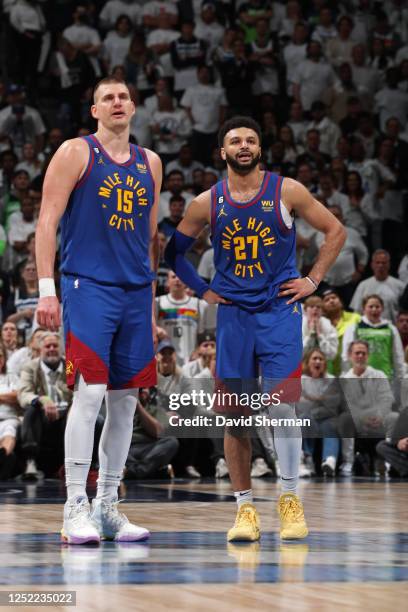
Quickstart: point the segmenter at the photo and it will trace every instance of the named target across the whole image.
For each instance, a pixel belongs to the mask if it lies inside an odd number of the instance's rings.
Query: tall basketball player
[[[270,407],[270,416],[280,419],[295,418],[295,404],[300,394],[302,343],[301,307],[298,301],[314,292],[330,266],[335,260],[345,240],[345,231],[335,217],[298,182],[260,169],[261,135],[259,125],[249,117],[235,117],[226,122],[220,130],[219,139],[222,158],[227,162],[228,178],[197,197],[192,203],[168,245],[166,253],[168,262],[179,277],[209,303],[218,303],[216,375],[219,381],[236,392],[238,382],[244,385],[256,379],[260,369],[264,392],[279,393],[280,405]],[[281,494],[278,506],[281,523],[280,535],[284,539],[304,538],[308,532],[301,501],[297,495],[298,473],[301,449],[301,430],[279,421],[274,430],[274,440],[281,471]],[[235,524],[228,533],[228,540],[256,540],[260,537],[259,520],[253,501],[250,478],[251,439],[240,429],[227,428],[224,437],[225,455],[238,508]],[[295,265],[296,240],[293,216],[295,212],[326,236],[310,275],[301,279]],[[216,274],[210,288],[183,256],[207,223],[211,226]]]
[[[67,382],[75,389],[65,435],[65,464],[67,493],[62,534],[63,541],[74,544],[97,542],[102,538],[124,541],[142,540],[150,536],[147,530],[132,524],[117,510],[117,490],[130,446],[138,387],[154,386],[156,377],[153,340],[152,293],[158,257],[157,210],[162,175],[161,162],[156,154],[129,143],[129,124],[135,110],[126,84],[114,78],[105,78],[96,85],[91,113],[98,122],[97,132],[93,135],[66,141],[55,154],[46,173],[41,211],[36,236],[36,251],[41,290],[37,317],[40,325],[57,331],[60,324],[60,309],[53,278],[57,229],[61,220],[61,255],[63,318],[66,341]],[[105,395],[107,412],[99,450],[100,468],[96,498],[90,507],[85,488],[92,452],[95,421]]]

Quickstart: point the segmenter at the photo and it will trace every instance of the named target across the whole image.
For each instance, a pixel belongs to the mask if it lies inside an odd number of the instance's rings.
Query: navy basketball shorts
[[[290,403],[299,401],[301,390],[302,350],[302,312],[300,303],[286,304],[286,299],[278,298],[264,310],[260,312],[249,312],[236,305],[219,305],[217,316],[216,391],[249,395],[256,393],[268,394],[283,403]],[[219,398],[214,409],[218,412],[237,412],[245,414],[253,414],[253,408],[228,405],[218,393]],[[260,409],[257,402],[255,410]]]
[[[127,287],[103,284],[87,278],[64,275],[61,280],[64,328],[66,347],[66,363],[67,383],[72,389],[78,372],[82,375],[86,383],[107,384],[109,389],[120,389],[146,387],[155,385],[157,381],[156,368],[152,331],[152,284],[136,287]]]

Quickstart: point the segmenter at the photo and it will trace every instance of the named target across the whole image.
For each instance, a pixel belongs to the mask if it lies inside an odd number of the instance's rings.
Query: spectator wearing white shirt
[[[157,17],[157,28],[151,30],[147,37],[146,44],[159,58],[162,69],[162,75],[167,78],[170,77],[174,77],[174,70],[171,59],[170,52],[170,44],[179,38],[180,33],[176,30],[172,24],[171,16],[168,13],[164,12]]]
[[[327,115],[327,110],[325,105],[322,101],[318,100],[311,105],[311,114],[312,120],[307,127],[307,131],[311,129],[318,129],[320,136],[320,151],[333,157],[337,154],[337,142],[341,135],[341,132],[337,124],[332,121]]]
[[[8,229],[8,239],[10,250],[8,257],[7,267],[11,269],[26,256],[26,245],[28,236],[35,231],[37,220],[34,216],[34,203],[29,193],[21,200],[21,209],[12,213],[9,218]]]
[[[207,43],[194,36],[194,23],[191,21],[184,21],[181,25],[181,36],[171,43],[170,51],[172,64],[175,71],[174,90],[177,96],[181,96],[186,89],[198,84],[197,72],[197,68],[205,63],[207,51]]]
[[[43,166],[43,159],[40,158],[32,142],[26,142],[23,146],[22,153],[23,161],[19,162],[16,167],[16,172],[22,170],[26,171],[29,175],[31,181],[35,178],[41,175]]]
[[[7,352],[4,345],[0,340],[0,480],[6,480],[12,476],[15,466],[16,456],[14,452],[18,435],[20,407],[17,398],[18,377],[9,372],[7,365]]]
[[[335,328],[326,317],[322,317],[323,307],[323,303],[320,297],[316,296],[309,296],[304,303],[304,314],[302,324],[303,348],[304,354],[315,348],[319,348],[328,360],[332,359],[336,356],[338,348],[338,336]]]
[[[321,45],[317,41],[312,41],[308,43],[306,59],[300,62],[293,77],[293,93],[295,101],[299,102],[305,111],[309,111],[313,102],[320,99],[325,91],[334,84],[334,74],[331,66],[323,59]]]
[[[151,115],[158,110],[158,105],[159,99],[163,94],[170,95],[169,81],[164,77],[158,77],[155,81],[154,85],[154,89],[155,93],[145,98],[144,105],[149,114]],[[177,102],[176,98],[173,98],[173,103],[175,108],[177,106]]]
[[[98,31],[89,25],[89,21],[88,8],[84,5],[77,5],[73,14],[73,24],[64,29],[63,33],[63,37],[69,41],[76,49],[81,51],[87,55],[92,65],[96,76],[101,76],[101,70],[98,57],[101,47],[101,39]]]
[[[122,15],[126,15],[132,22],[134,26],[140,23],[140,15],[141,11],[140,2],[132,0],[107,0],[99,14],[99,22],[102,29],[109,30],[115,27],[118,18]]]
[[[379,114],[380,124],[380,128],[384,133],[386,126],[386,122],[390,117],[394,117],[398,118],[402,125],[406,124],[408,116],[408,93],[400,90],[398,87],[399,79],[399,70],[395,67],[387,69],[386,76],[386,86],[379,90],[375,95],[375,106],[376,110]]]
[[[252,85],[252,92],[254,96],[260,96],[264,94],[277,95],[279,92],[279,63],[274,42],[269,29],[269,21],[266,19],[258,19],[255,26],[256,34],[255,38],[249,44],[249,60],[252,64],[254,69],[254,79]]]
[[[352,365],[351,369],[346,372],[341,379],[342,387],[348,410],[340,415],[338,421],[338,429],[341,437],[356,437],[356,435],[379,438],[392,436],[394,426],[399,414],[391,411],[394,399],[389,381],[383,372],[368,365],[369,347],[365,341],[357,340],[349,345],[349,358]],[[352,463],[352,456],[345,460]]]
[[[398,309],[398,302],[404,290],[404,285],[400,280],[389,275],[390,267],[390,256],[388,252],[383,249],[378,249],[372,254],[371,265],[374,275],[360,282],[356,289],[350,304],[351,308],[357,312],[362,312],[362,301],[365,296],[373,294],[377,294],[383,299],[384,305],[384,318],[389,320],[395,322]]]
[[[327,59],[332,66],[338,67],[345,62],[350,63],[352,59],[352,49],[355,43],[351,36],[354,24],[351,18],[347,15],[342,15],[337,22],[337,29],[338,33],[336,37],[330,39],[328,42],[325,50]]]
[[[143,17],[143,25],[148,29],[154,29],[158,27],[160,14],[168,14],[171,26],[176,26],[178,21],[178,12],[177,5],[175,0],[159,1],[161,0],[149,0],[143,7],[142,13]]]
[[[360,174],[355,171],[347,172],[345,186],[343,191],[348,200],[348,204],[343,210],[343,214],[346,226],[350,227],[357,231],[362,238],[367,242],[373,224],[380,218],[376,210],[373,198],[370,193],[364,193],[362,186],[362,179]]]
[[[198,268],[198,274],[208,282],[209,282],[213,279],[215,275],[214,254],[214,250],[215,249],[211,248],[204,252],[201,258]]]
[[[165,178],[165,190],[160,195],[159,203],[158,222],[160,222],[165,217],[169,216],[169,202],[171,197],[177,195],[177,196],[181,195],[184,199],[186,209],[194,198],[194,194],[184,189],[185,185],[184,176],[182,172],[178,170],[172,170]]]
[[[184,364],[182,368],[182,374],[183,378],[189,379],[193,378],[205,370],[208,370],[211,360],[215,356],[216,346],[216,341],[214,333],[208,332],[199,333],[197,340],[198,344],[197,352],[198,358]],[[209,371],[207,376],[210,377]]]
[[[224,90],[212,83],[210,69],[206,66],[202,66],[197,69],[197,76],[198,84],[193,87],[189,87],[184,93],[180,103],[186,110],[193,125],[193,129],[191,141],[193,154],[193,158],[207,166],[211,161],[211,152],[216,143],[218,129],[220,125],[224,120],[227,103]]]
[[[44,136],[46,132],[45,125],[39,112],[34,108],[26,104],[24,90],[19,84],[12,84],[8,86],[7,95],[7,99],[8,105],[3,108],[0,112],[0,132],[11,137],[13,141],[13,149],[19,156],[26,141],[34,142],[37,151],[42,151],[44,144]]]
[[[116,20],[114,30],[110,30],[103,41],[102,50],[101,52],[103,60],[105,71],[109,74],[114,67],[120,65],[124,65],[125,59],[129,49],[132,38],[132,23],[130,17],[127,15],[121,14]]]
[[[155,148],[155,150],[160,156],[164,163],[176,158],[181,146],[185,143],[191,133],[191,122],[185,110],[179,108],[174,110],[173,99],[170,95],[162,95],[159,100],[159,109],[151,116],[151,126]]]
[[[291,128],[294,135],[295,140],[296,144],[304,146],[306,139],[307,126],[308,122],[305,120],[302,106],[300,102],[294,101],[290,106],[289,119],[287,125]]]
[[[408,284],[408,254],[405,254],[403,258],[402,258],[398,268],[398,277],[404,284],[404,285]]]
[[[209,46],[209,52],[212,53],[222,42],[225,29],[217,20],[216,9],[215,3],[204,1],[201,6],[200,16],[195,21],[196,25],[194,31],[194,35],[199,39],[207,41]]]
[[[34,96],[36,92],[36,80],[39,67],[39,63],[44,34],[46,30],[46,22],[40,3],[27,0],[16,0],[15,4],[11,6],[9,17],[12,28],[17,32],[18,40],[17,48],[19,55],[19,74],[22,75],[24,83]]]
[[[194,159],[193,158],[191,145],[185,144],[180,147],[178,158],[166,164],[165,173],[167,175],[174,170],[178,170],[183,173],[185,184],[192,185],[194,181],[193,176],[196,169],[204,169],[204,165]]]
[[[287,95],[291,97],[293,92],[293,76],[296,70],[298,63],[306,59],[307,41],[308,31],[306,25],[300,22],[295,25],[291,41],[283,48],[283,60],[285,65],[286,79],[286,87]]]
[[[338,32],[336,27],[333,22],[333,16],[331,8],[328,6],[323,6],[319,12],[319,19],[318,23],[314,29],[312,35],[312,40],[320,43],[322,47],[323,53],[326,54],[326,49],[328,42],[337,36]]]
[[[135,114],[132,117],[130,124],[130,133],[135,139],[138,145],[144,147],[151,148],[152,144],[151,117],[150,113],[146,110],[145,106],[140,104],[140,96],[139,92],[135,86],[128,84],[128,88],[132,99],[135,104],[136,110]]]
[[[352,49],[352,60],[350,65],[352,70],[353,82],[356,83],[359,94],[368,94],[371,98],[378,91],[380,84],[380,74],[374,67],[370,66],[366,56],[366,47],[362,44],[355,44]]]
[[[344,219],[350,206],[348,196],[335,189],[335,185],[334,178],[331,172],[326,171],[319,174],[319,185],[317,194],[317,198],[327,206],[337,206],[341,209]]]
[[[352,228],[346,226],[347,237],[338,257],[327,273],[324,279],[332,288],[333,286],[347,308],[355,289],[356,284],[360,281],[368,260],[368,250],[358,232]],[[329,210],[340,222],[345,224],[340,206],[330,206]],[[317,245],[320,247],[324,241],[322,233],[317,236]]]

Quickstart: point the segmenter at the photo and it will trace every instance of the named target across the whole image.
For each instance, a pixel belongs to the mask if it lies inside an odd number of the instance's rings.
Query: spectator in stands
[[[193,265],[195,269],[198,269],[201,259],[204,254],[209,248],[208,234],[208,230],[206,228],[198,237],[189,249],[186,254],[186,259]],[[211,173],[206,173],[206,175]]]
[[[132,24],[131,20],[125,13],[117,17],[115,24],[114,30],[110,30],[103,41],[101,52],[104,68],[106,73],[109,74],[114,66],[120,65],[124,65],[126,56],[127,56],[132,38]]]
[[[140,104],[140,96],[139,92],[135,86],[128,84],[128,88],[131,96],[132,101],[133,101],[137,110],[136,113],[132,116],[130,126],[130,133],[135,139],[137,144],[142,147],[151,148],[152,144],[151,119],[151,115],[144,106]]]
[[[177,364],[176,350],[170,339],[166,337],[159,342],[157,349],[157,369],[158,373],[157,392],[157,402],[160,407],[168,412],[169,409],[169,398],[171,394],[180,392],[180,384],[182,373],[181,369]]]
[[[220,72],[222,84],[226,91],[226,95],[231,114],[240,114],[251,113],[252,99],[252,85],[254,78],[254,68],[249,59],[246,46],[241,39],[236,38],[233,43],[233,57],[230,61],[221,63],[218,66]]]
[[[396,327],[399,333],[402,343],[404,351],[408,345],[408,311],[401,310],[398,314],[396,320]]]
[[[182,196],[184,199],[187,207],[195,196],[193,194],[185,190],[185,185],[184,176],[182,172],[178,170],[171,170],[165,178],[165,190],[160,194],[158,218],[159,222],[169,214],[169,201],[172,196]]]
[[[390,265],[390,257],[388,252],[383,249],[377,249],[373,254],[371,260],[371,265],[374,275],[360,282],[357,287],[350,304],[351,308],[357,312],[362,312],[362,301],[365,296],[373,294],[379,295],[382,299],[384,304],[384,310],[383,314],[384,318],[394,322],[398,311],[398,302],[404,290],[404,285],[400,280],[389,275]]]
[[[355,132],[355,137],[362,142],[368,159],[374,157],[378,136],[378,132],[376,128],[373,114],[368,112],[361,111],[358,118],[357,129]]]
[[[10,269],[27,257],[27,245],[28,237],[35,232],[37,220],[34,216],[34,204],[29,190],[27,194],[22,198],[21,203],[20,210],[17,210],[10,215],[8,222],[8,238],[9,248],[7,266]]]
[[[206,310],[210,307],[204,300],[188,295],[186,287],[171,270],[168,275],[168,294],[160,296],[156,298],[156,318],[158,325],[166,331],[174,346],[176,351],[178,364],[182,365],[188,362],[190,356],[197,346],[197,334],[210,328],[206,326]]]
[[[23,337],[27,339],[30,335],[34,317],[35,310],[38,302],[39,295],[37,269],[35,262],[29,262],[26,263],[21,273],[21,279],[12,296],[12,304],[10,309],[11,313],[8,318],[8,321],[14,323],[21,332]]]
[[[320,148],[320,133],[318,129],[312,129],[307,129],[305,151],[298,157],[297,162],[298,164],[307,163],[309,164],[316,176],[321,172],[328,168],[330,161],[330,156],[322,152]]]
[[[37,466],[48,476],[54,475],[63,463],[64,459],[64,435],[67,413],[72,397],[72,393],[66,385],[64,360],[63,361],[59,335],[48,332],[43,335],[40,344],[40,356],[27,364],[21,372],[18,394],[18,400],[24,411],[24,418],[22,428],[22,447],[27,462],[24,477],[28,479],[37,480],[39,476]]]
[[[191,133],[192,126],[189,118],[185,110],[173,107],[173,98],[169,95],[163,94],[159,100],[158,110],[154,112],[151,118],[151,127],[155,149],[165,164],[170,161],[176,158],[182,145],[186,142]]]
[[[283,49],[283,61],[285,65],[286,81],[286,92],[289,97],[292,97],[293,93],[293,77],[296,71],[297,65],[306,58],[308,30],[305,24],[301,22],[295,23],[291,41]]]
[[[191,139],[193,158],[205,165],[211,164],[211,151],[217,143],[217,135],[218,129],[225,119],[225,114],[227,103],[224,90],[218,86],[214,85],[211,70],[206,66],[201,66],[197,68],[197,74],[198,84],[194,86],[187,88],[182,97],[180,103],[189,115],[193,128]]]
[[[179,38],[180,33],[172,25],[172,18],[168,13],[164,12],[159,14],[158,18],[158,27],[150,31],[147,38],[147,47],[153,51],[159,59],[161,71],[160,72],[164,78],[174,77],[174,69],[171,61],[170,48],[171,43]]]
[[[22,154],[22,161],[17,164],[16,171],[25,170],[29,175],[31,181],[42,173],[43,160],[39,156],[36,150],[35,145],[31,142],[27,142],[23,145]]]
[[[382,318],[384,303],[380,296],[373,294],[364,297],[362,302],[363,310],[363,315],[360,321],[352,324],[345,331],[342,350],[342,359],[345,370],[348,366],[349,346],[355,340],[365,340],[369,347],[369,355],[367,364],[383,372],[390,379],[400,380],[405,374],[403,346],[397,328],[390,322]]]
[[[123,15],[127,16],[131,21],[134,26],[140,24],[140,16],[141,8],[138,2],[134,3],[127,0],[107,0],[99,14],[99,22],[102,29],[107,30],[114,28],[115,24],[120,16]]]
[[[343,209],[343,213],[346,225],[357,231],[364,240],[366,245],[369,244],[369,239],[372,224],[379,218],[373,199],[370,193],[364,193],[361,176],[358,172],[352,171],[347,173],[344,193],[348,198],[348,206]]]
[[[358,90],[356,85],[353,80],[350,64],[346,63],[342,63],[338,69],[338,79],[326,92],[323,99],[329,108],[329,115],[335,122],[340,124],[342,120],[346,118],[349,110],[349,102],[350,98],[358,98]]]
[[[16,325],[11,321],[6,321],[1,328],[1,340],[5,347],[7,351],[7,359],[9,359],[14,352],[18,349],[18,334]]]
[[[408,92],[405,92],[398,88],[399,78],[399,70],[395,67],[390,67],[386,73],[386,85],[375,94],[375,98],[376,110],[379,114],[380,127],[382,131],[385,131],[386,121],[391,117],[397,117],[402,124],[406,124],[408,116]]]
[[[336,422],[341,406],[341,395],[335,377],[327,372],[327,361],[323,352],[316,348],[306,353],[303,360],[302,389],[301,397],[297,407],[299,417],[311,419],[311,426],[303,429],[303,449],[304,455],[302,469],[302,476],[315,474],[313,458],[316,438],[322,437],[322,455],[321,470],[324,476],[335,476],[336,464],[340,446],[337,431]]]
[[[255,77],[252,86],[252,92],[255,97],[260,96],[266,93],[276,96],[279,92],[279,58],[277,52],[277,43],[274,41],[269,28],[269,21],[265,19],[258,19],[255,27],[256,31],[256,36],[254,40],[249,43],[249,59],[254,69]]]
[[[304,314],[302,327],[303,337],[303,348],[304,354],[315,348],[319,348],[324,354],[327,359],[334,359],[336,355],[338,347],[338,340],[336,330],[327,318],[322,316],[323,308],[323,303],[320,297],[316,296],[309,296],[304,303]]]
[[[358,232],[351,227],[345,226],[347,234],[346,240],[339,255],[336,260],[330,268],[324,279],[330,286],[334,287],[339,294],[345,306],[348,307],[357,283],[361,280],[364,271],[368,261],[368,250]],[[344,220],[342,210],[339,206],[328,206],[330,211],[340,222],[344,224]],[[319,233],[316,239],[319,248],[323,242],[323,234]]]
[[[346,438],[361,436],[378,438],[391,437],[395,423],[398,417],[397,413],[390,411],[394,400],[389,381],[384,373],[368,365],[369,351],[368,345],[365,341],[357,340],[349,344],[349,358],[352,365],[351,369],[344,374],[341,380],[342,387],[347,406],[347,410],[340,415],[338,421],[338,430],[341,437]],[[347,465],[346,473],[351,473],[351,466],[353,462],[353,454],[351,450],[346,456],[343,449],[343,460]]]
[[[16,461],[15,449],[19,424],[19,404],[17,398],[17,389],[18,381],[17,377],[7,371],[7,349],[0,340],[0,480],[6,480],[12,476]]]
[[[332,157],[335,157],[337,151],[336,146],[341,134],[339,127],[327,115],[327,110],[325,105],[322,101],[318,100],[311,105],[311,116],[312,120],[308,125],[308,131],[312,129],[316,129],[319,131],[320,139],[320,143],[319,148],[321,152]]]
[[[148,0],[143,7],[143,25],[148,29],[153,29],[153,30],[159,26],[160,16],[164,13],[169,19],[172,27],[176,26],[178,21],[178,13],[176,3],[172,2],[167,2],[160,0]]]
[[[4,225],[8,231],[10,215],[15,212],[21,210],[21,203],[28,195],[30,182],[28,173],[24,170],[16,171],[12,178],[12,185],[10,190],[3,198],[3,212],[2,210]]]
[[[205,41],[199,39],[194,36],[194,23],[191,21],[186,21],[181,24],[181,36],[176,40],[171,43],[170,50],[172,64],[175,71],[174,90],[179,100],[184,92],[187,88],[197,84],[197,67],[205,63],[207,50],[207,45]]]
[[[147,48],[145,38],[143,34],[136,31],[133,35],[125,60],[124,65],[126,73],[126,80],[135,85],[140,94],[141,102],[146,97],[153,93],[153,85],[156,78],[161,75],[158,65],[158,60],[153,51]]]
[[[201,4],[201,9],[200,16],[195,21],[196,25],[194,30],[194,34],[198,39],[208,41],[208,49],[211,54],[218,46],[222,44],[225,29],[217,19],[216,6],[215,2],[204,0]]]
[[[336,376],[340,376],[342,369],[342,363],[341,359],[343,342],[344,335],[349,326],[360,321],[360,314],[346,311],[338,292],[332,288],[327,288],[322,291],[321,296],[323,303],[323,313],[330,321],[332,325],[336,328],[338,340],[338,348],[336,356],[331,360],[327,360],[327,366],[328,372]]]
[[[182,171],[184,178],[184,182],[188,185],[194,184],[194,180],[193,175],[195,170],[204,168],[202,164],[194,158],[193,158],[191,146],[189,144],[185,144],[180,147],[179,153],[177,158],[166,165],[166,173],[167,175],[174,170]]]
[[[101,76],[101,69],[99,61],[99,55],[101,47],[101,39],[98,30],[90,25],[90,20],[89,11],[86,5],[77,5],[73,14],[73,24],[63,30],[63,37],[71,43],[77,50],[81,51],[87,55],[91,63],[96,76]]]
[[[151,401],[143,402],[139,401],[135,415],[132,438],[124,474],[124,479],[148,479],[157,477],[164,478],[170,476],[169,465],[179,449],[178,438],[162,435],[169,422],[169,415],[162,408]]]
[[[380,76],[378,72],[374,67],[370,66],[366,54],[366,48],[364,44],[359,43],[354,45],[352,49],[352,59],[351,64],[353,82],[356,83],[359,93],[373,98],[375,93],[379,89],[380,83]]]
[[[308,45],[307,50],[307,58],[298,64],[297,70],[293,77],[293,94],[295,101],[301,104],[302,108],[306,111],[310,111],[313,102],[321,99],[324,93],[334,82],[334,74],[332,68],[323,58],[321,44],[315,41],[311,41]]]
[[[327,59],[332,66],[339,67],[343,62],[350,63],[352,58],[352,51],[354,44],[351,36],[354,24],[351,18],[346,15],[342,15],[337,22],[337,36],[331,38],[327,43],[325,51]]]
[[[278,136],[279,140],[283,145],[284,149],[283,163],[288,164],[295,164],[297,158],[302,154],[304,150],[301,146],[296,144],[294,137],[293,131],[289,125],[284,125],[280,128]]]
[[[198,339],[197,358],[183,365],[182,370],[182,374],[184,378],[192,378],[209,367],[212,359],[215,355],[216,345],[215,338],[215,334],[208,332],[204,332],[198,335]]]
[[[338,206],[341,210],[343,214],[343,217],[345,217],[350,206],[348,197],[336,189],[333,175],[328,171],[324,171],[319,174],[319,188],[317,193],[317,197],[320,201],[324,202],[326,206]]]
[[[256,36],[256,25],[259,19],[263,19],[270,20],[273,15],[273,10],[271,4],[268,0],[250,0],[241,4],[238,11],[239,20],[239,24],[245,35],[245,42],[248,43],[253,41]]]
[[[333,15],[332,11],[330,7],[325,5],[320,8],[318,20],[316,25],[313,30],[312,36],[312,40],[317,42],[321,44],[323,52],[326,56],[326,48],[328,44],[332,39],[336,38],[338,34],[338,30],[333,22]]]
[[[184,198],[180,195],[175,195],[170,198],[169,205],[170,215],[162,220],[158,225],[158,229],[168,238],[172,236],[175,230],[182,219],[184,215],[185,206],[185,202]]]
[[[43,36],[46,30],[46,21],[40,3],[23,0],[18,0],[10,7],[10,24],[16,33],[17,39],[17,46],[19,54],[19,74],[25,84],[33,94],[35,94],[36,82],[43,39]]]
[[[405,409],[399,416],[397,421],[390,441],[386,440],[382,440],[377,444],[376,449],[377,453],[387,462],[390,464],[391,468],[389,472],[389,476],[404,477],[408,477],[408,409]]]
[[[46,330],[44,328],[38,327],[31,336],[27,344],[16,350],[9,358],[7,362],[7,372],[19,378],[22,369],[28,362],[40,356],[40,344],[43,334]]]

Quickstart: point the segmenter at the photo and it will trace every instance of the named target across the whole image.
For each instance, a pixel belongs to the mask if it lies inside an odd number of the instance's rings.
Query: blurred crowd
[[[96,127],[89,113],[94,82],[110,73],[126,80],[138,110],[131,123],[131,140],[156,151],[163,161],[165,178],[159,205],[160,253],[156,305],[160,341],[157,354],[158,388],[142,390],[125,478],[215,475],[228,477],[221,441],[208,436],[192,439],[168,435],[169,394],[214,388],[216,309],[195,297],[168,268],[163,258],[164,247],[194,196],[227,176],[215,142],[218,129],[224,119],[239,113],[254,116],[263,128],[263,168],[301,181],[346,227],[347,239],[340,256],[315,294],[303,303],[304,365],[299,415],[311,417],[311,425],[304,434],[301,474],[306,477],[318,473],[408,475],[408,245],[408,10],[402,0],[289,1],[248,0],[147,0],[70,1],[3,0],[0,36],[0,313],[2,325],[0,348],[0,478],[18,477],[34,480],[43,476],[63,476],[63,435],[72,394],[66,387],[61,338],[37,328],[34,318],[39,288],[35,260],[35,233],[45,171],[54,152],[66,138],[90,134]],[[257,478],[279,473],[270,432],[254,429],[252,475]],[[298,268],[307,275],[324,237],[301,219],[296,219]],[[214,271],[209,233],[203,232],[187,255],[202,277],[211,281]],[[103,423],[103,409],[97,424],[93,468],[97,470],[97,442]]]

